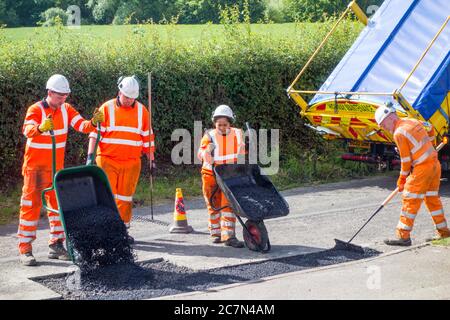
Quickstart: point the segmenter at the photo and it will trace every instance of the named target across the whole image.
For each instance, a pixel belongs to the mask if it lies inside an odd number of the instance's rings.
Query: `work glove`
[[[42,133],[49,131],[54,129],[54,125],[51,116],[49,116],[39,125],[38,130]]]
[[[96,109],[95,110],[93,116],[91,120],[92,125],[95,127],[96,127],[98,123],[100,123],[104,122],[105,117],[103,112],[101,110],[100,112],[98,108]]]
[[[403,192],[405,183],[406,183],[406,176],[402,175],[400,175],[397,182],[397,186],[399,190],[399,192]]]

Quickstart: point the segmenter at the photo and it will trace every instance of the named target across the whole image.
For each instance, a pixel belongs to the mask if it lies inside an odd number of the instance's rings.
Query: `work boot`
[[[398,239],[385,239],[384,242],[386,245],[395,246],[411,246],[412,243],[410,238],[406,239],[396,238]]]
[[[237,238],[233,237],[234,238],[229,238],[229,239],[225,241],[225,246],[230,246],[236,248],[242,248],[244,247],[244,243],[243,242],[238,240]]]
[[[27,253],[20,254],[20,262],[25,266],[36,266],[37,264],[37,263],[32,253],[33,252],[25,252]]]
[[[51,259],[57,259],[65,261],[67,261],[71,260],[69,255],[68,254],[68,253],[64,247],[63,242],[59,241],[57,242],[49,245],[49,249],[48,258]]]
[[[450,235],[435,235],[434,237],[428,238],[425,239],[426,242],[436,241],[445,239],[450,237]]]
[[[219,236],[214,236],[210,239],[213,239],[211,240],[213,244],[218,244],[222,242],[221,239],[221,237]]]

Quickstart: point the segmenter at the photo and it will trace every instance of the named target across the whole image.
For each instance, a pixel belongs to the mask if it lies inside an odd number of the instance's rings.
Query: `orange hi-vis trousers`
[[[36,238],[36,232],[38,227],[38,223],[42,206],[41,195],[42,191],[52,185],[52,171],[24,170],[23,174],[24,178],[24,182],[20,206],[20,216],[18,232],[19,245],[19,252],[22,254],[32,251],[32,243]],[[48,211],[48,217],[50,228],[50,236],[49,245],[66,239],[59,214]],[[46,194],[47,205],[53,209],[58,209],[55,192],[53,191]]]
[[[213,237],[221,237],[221,241],[225,241],[235,236],[235,231],[236,217],[231,208],[231,207],[224,208],[220,212],[213,209],[210,202],[211,195],[218,186],[215,178],[212,174],[202,173],[203,193],[207,207],[209,216],[209,222],[208,227],[210,231],[210,235]],[[220,208],[224,206],[229,206],[229,203],[224,193],[219,188],[214,195],[213,200],[213,204],[215,208]]]
[[[104,170],[108,178],[118,209],[120,215],[127,228],[129,228],[132,216],[133,198],[139,178],[141,169],[141,160],[140,158],[125,160],[117,160],[104,156],[97,156],[96,161],[97,165]]]
[[[423,199],[429,211],[435,225],[438,234],[444,237],[450,236],[450,232],[444,214],[442,203],[438,194],[440,182],[441,170],[441,165],[435,157],[432,161],[427,161],[422,164],[416,166],[406,180],[402,197],[402,211],[399,222],[397,226],[396,233],[399,238],[406,239],[410,238],[410,233],[413,228],[415,218],[421,205]]]

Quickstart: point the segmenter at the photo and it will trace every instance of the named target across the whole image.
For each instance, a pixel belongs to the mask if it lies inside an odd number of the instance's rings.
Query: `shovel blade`
[[[335,250],[351,251],[356,252],[362,254],[366,253],[365,252],[364,249],[360,246],[352,244],[348,242],[337,239],[333,239],[335,240],[335,247],[332,249]]]

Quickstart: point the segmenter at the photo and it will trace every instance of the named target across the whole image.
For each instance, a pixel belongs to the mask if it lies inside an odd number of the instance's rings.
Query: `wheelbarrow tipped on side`
[[[101,168],[94,166],[81,166],[61,170],[55,175],[54,184],[56,195],[58,201],[60,218],[66,233],[68,251],[74,263],[86,263],[109,264],[109,260],[116,258],[107,255],[91,254],[92,251],[103,250],[106,254],[112,246],[117,245],[117,251],[129,251],[123,238],[127,235],[125,226],[121,219],[106,175]],[[75,244],[82,249],[80,253],[75,247]]]

